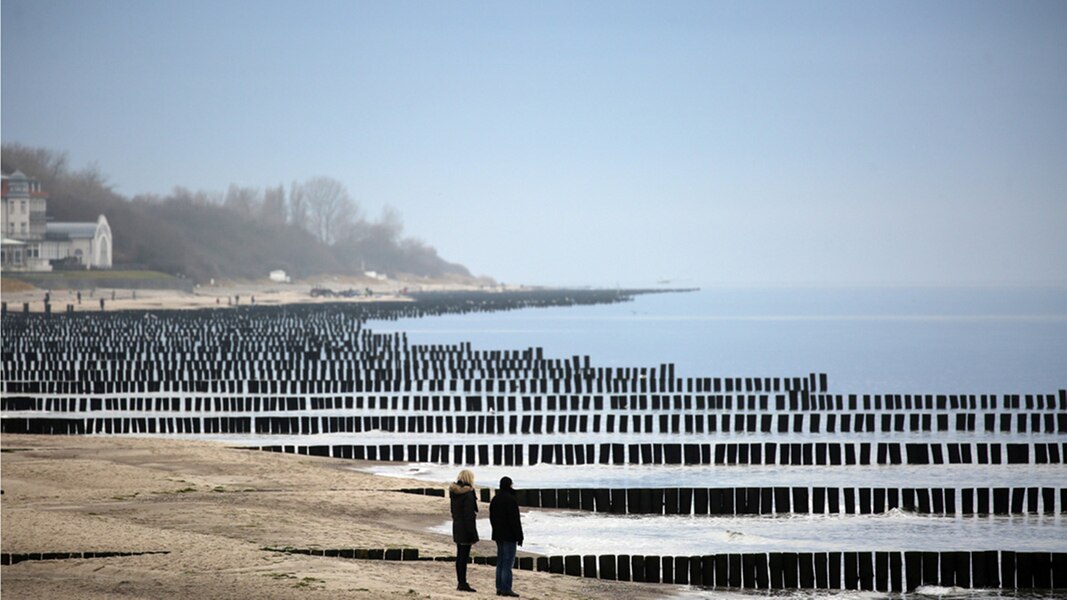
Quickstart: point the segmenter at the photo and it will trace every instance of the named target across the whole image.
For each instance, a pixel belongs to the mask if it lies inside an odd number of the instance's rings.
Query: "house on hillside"
[[[92,269],[109,269],[112,265],[112,234],[105,215],[100,215],[96,222],[47,222],[47,194],[42,191],[39,181],[17,171],[9,175],[3,173],[0,208],[0,269],[7,271],[50,271],[56,266]]]

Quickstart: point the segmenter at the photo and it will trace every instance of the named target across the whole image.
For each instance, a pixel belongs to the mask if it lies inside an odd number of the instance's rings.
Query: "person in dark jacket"
[[[511,478],[505,476],[500,481],[500,487],[490,504],[490,520],[492,528],[492,538],[497,544],[496,587],[498,596],[519,597],[512,590],[512,570],[518,546],[523,544],[524,539],[518,503]]]
[[[476,493],[474,486],[474,475],[469,469],[460,471],[456,481],[450,485],[451,514],[453,521],[453,540],[457,544],[456,571],[458,584],[457,591],[476,592],[467,581],[467,567],[470,557],[471,545],[478,542],[479,538],[476,525],[476,515],[478,511]]]

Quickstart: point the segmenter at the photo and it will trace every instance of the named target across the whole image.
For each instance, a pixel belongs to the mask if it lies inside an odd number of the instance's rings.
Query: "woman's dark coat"
[[[476,526],[477,503],[476,494],[473,487],[461,482],[455,482],[450,485],[451,514],[453,521],[453,539],[456,544],[473,544],[478,542],[479,538]]]
[[[499,489],[490,504],[490,519],[492,527],[492,537],[493,541],[516,542],[521,546],[524,538],[517,499],[514,490]]]

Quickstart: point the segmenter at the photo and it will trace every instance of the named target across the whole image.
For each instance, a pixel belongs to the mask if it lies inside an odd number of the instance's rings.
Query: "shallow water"
[[[900,594],[845,590],[753,590],[717,589],[711,590],[688,586],[679,586],[674,593],[667,597],[683,600],[709,599],[750,600],[757,598],[801,600],[872,600],[885,598],[892,599],[909,598],[907,599],[986,600],[1020,599],[1024,600],[1059,599],[1067,598],[1067,593],[1058,591],[1042,593],[1038,592],[992,589],[964,589],[955,587],[923,586],[908,594]]]
[[[1062,290],[926,290],[715,290],[694,294],[639,297],[633,304],[465,316],[385,324],[407,332],[412,343],[444,343],[470,339],[476,348],[544,347],[547,356],[590,355],[593,366],[651,366],[676,362],[678,376],[800,376],[810,372],[828,372],[831,393],[1001,393],[1053,393],[1067,385],[1067,294]],[[528,550],[556,554],[604,553],[604,548],[641,548],[632,553],[688,555],[723,552],[802,550],[944,550],[1002,549],[1067,551],[1067,530],[1062,515],[937,517],[896,511],[883,515],[714,516],[630,516],[535,510],[526,512]],[[511,476],[519,487],[736,487],[747,486],[966,487],[1065,486],[1067,470],[1063,465],[909,465],[860,467],[753,465],[719,466],[538,466],[530,467],[477,466],[478,481],[491,486],[503,475]],[[987,432],[952,432],[776,434],[719,432],[703,435],[530,436],[514,440],[529,443],[579,443],[651,441],[813,441],[1062,442],[1064,435]],[[886,594],[859,592],[762,592],[686,589],[678,597],[880,598]],[[439,483],[452,479],[455,466],[378,464],[369,471]],[[1061,596],[927,586],[908,597],[992,598]],[[509,443],[500,436],[464,437],[463,443]]]
[[[696,465],[688,466],[661,466],[643,465],[621,466],[590,465],[580,466],[538,465],[531,467],[481,466],[476,467],[479,484],[492,487],[505,475],[514,479],[516,488],[641,488],[674,487],[789,487],[806,486],[841,487],[958,487],[1067,487],[1067,470],[1061,465],[911,465],[850,467],[820,466],[741,465],[723,466]],[[419,479],[436,485],[449,481],[455,476],[456,467],[430,464],[397,464],[379,463],[360,469],[375,474]]]
[[[931,551],[995,549],[1021,551],[1063,551],[1063,517],[1059,515],[944,517],[912,514],[897,510],[879,515],[699,516],[664,516],[591,514],[574,511],[553,511],[531,510],[523,515],[523,527],[527,541],[523,550],[554,555],[581,554],[605,554],[605,547],[625,547],[629,554],[690,556],[695,555],[737,553],[847,551],[883,551],[897,549]],[[491,528],[487,518],[478,522],[479,531],[490,532]],[[451,522],[433,528],[440,533],[451,533]]]

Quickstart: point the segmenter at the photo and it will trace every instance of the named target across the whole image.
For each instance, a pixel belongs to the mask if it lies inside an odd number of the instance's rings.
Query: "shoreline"
[[[110,598],[127,597],[168,598],[184,594],[224,598],[304,598],[310,590],[327,591],[330,598],[474,598],[494,595],[494,567],[471,564],[469,577],[479,594],[456,593],[454,567],[448,562],[385,562],[271,552],[266,547],[373,548],[417,548],[423,556],[451,556],[456,550],[449,537],[428,530],[449,520],[447,499],[396,492],[404,487],[427,487],[426,482],[356,471],[354,461],[237,449],[217,442],[108,436],[42,436],[6,434],[2,439],[2,549],[4,553],[84,552],[169,552],[122,557],[29,561],[3,567],[4,598]],[[516,590],[525,598],[661,598],[679,593],[676,586],[594,580],[530,571],[515,571]],[[496,556],[489,532],[481,532],[483,540],[474,547],[474,556]]]
[[[554,293],[558,296],[573,292],[581,294],[622,292],[629,294],[692,292],[697,288],[644,288],[618,289],[513,285],[485,285],[444,281],[435,282],[394,280],[369,282],[361,281],[334,280],[327,282],[312,282],[284,284],[254,282],[250,283],[230,283],[197,287],[192,292],[170,289],[139,289],[49,290],[38,289],[11,291],[0,290],[0,301],[6,304],[7,314],[21,314],[28,303],[29,314],[45,313],[45,293],[49,294],[52,315],[65,314],[69,306],[76,313],[221,309],[338,304],[409,303],[424,298],[453,294],[465,296],[481,294],[491,297],[496,295],[521,294],[541,295]],[[312,295],[312,289],[331,291],[330,295]],[[357,290],[359,295],[342,295]],[[100,303],[102,298],[105,303],[102,311]]]
[[[0,290],[0,300],[7,303],[8,313],[22,312],[24,303],[29,303],[29,312],[44,313],[44,296],[49,292],[52,314],[65,313],[68,305],[72,305],[74,312],[101,312],[99,301],[102,297],[105,302],[104,311],[171,310],[220,309],[254,306],[277,306],[303,304],[398,302],[411,301],[410,293],[439,291],[508,291],[530,289],[524,286],[510,286],[455,282],[446,280],[371,280],[356,278],[325,278],[294,283],[261,282],[225,282],[213,285],[196,286],[191,292],[175,289],[129,289],[103,288],[81,291],[72,289],[49,290],[38,288],[22,289],[20,285],[16,291]],[[312,296],[311,290],[317,288],[340,292],[357,289],[361,295],[350,297],[340,296]]]

